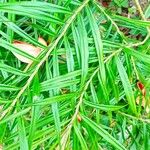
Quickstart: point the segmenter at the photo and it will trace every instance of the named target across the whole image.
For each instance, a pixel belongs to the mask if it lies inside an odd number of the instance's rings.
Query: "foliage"
[[[129,18],[115,12],[111,9],[103,7],[100,2],[92,0],[86,0],[82,1],[76,0],[48,0],[47,2],[35,0],[26,1],[8,0],[0,0],[0,145],[6,150],[13,150],[19,149],[23,150],[44,149],[74,149],[72,150],[87,149],[95,150],[102,149],[118,149],[122,150],[129,149],[146,150],[150,145],[150,123],[149,108],[150,66],[150,54],[149,50],[150,22],[145,19],[149,17],[149,6],[145,12],[146,18],[143,18],[144,15],[141,9],[142,19],[138,17]],[[35,58],[27,53],[20,50],[12,44],[14,40],[18,40],[29,43],[37,47],[44,49],[39,56]],[[13,54],[14,52],[29,59],[33,60],[32,65],[27,65],[19,61]],[[45,39],[49,45],[45,46],[38,42],[39,35]],[[119,7],[123,7],[127,5],[127,0],[126,3],[122,3]],[[139,3],[135,0],[137,7]],[[137,79],[139,83],[137,87]]]

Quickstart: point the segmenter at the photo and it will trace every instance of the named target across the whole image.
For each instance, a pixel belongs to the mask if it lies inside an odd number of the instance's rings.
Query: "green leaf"
[[[36,123],[40,117],[41,110],[41,106],[40,105],[36,106],[33,105],[31,111],[32,111],[31,116],[31,121],[30,125],[29,136],[28,140],[29,142],[28,141],[29,145],[29,149],[32,149],[33,145],[34,138],[37,127],[37,124]],[[32,97],[32,103],[36,103],[36,102],[44,100],[40,97],[40,91],[39,78],[37,73],[34,79],[33,86],[33,92],[34,90]]]
[[[55,89],[67,87],[78,84],[80,81],[80,79],[75,79],[75,77],[79,77],[81,74],[81,70],[75,70],[77,71],[70,72],[66,74],[58,76],[59,77],[53,77],[52,79],[48,79],[48,80],[41,83],[41,90],[44,91],[52,89]]]
[[[45,33],[46,34],[54,37],[56,33],[53,33],[55,32],[51,30],[43,27],[43,26],[36,24],[31,24],[31,26],[35,28],[36,29],[37,29],[41,32]]]
[[[17,8],[21,6],[22,10],[23,9],[27,8],[30,12],[31,10],[29,9],[36,10],[40,10],[46,12],[56,12],[63,13],[67,13],[71,14],[71,12],[66,8],[61,6],[46,2],[34,1],[22,1],[18,2],[15,2],[11,3],[13,2],[8,3],[10,2],[4,3],[0,3],[0,9],[4,9],[2,8],[6,7],[12,10],[15,8]]]
[[[77,27],[76,28],[74,24],[72,24],[72,30],[74,43],[75,45],[75,49],[76,55],[78,62],[80,68],[81,66],[81,55],[80,48],[78,47],[80,47],[79,43],[82,42],[80,40],[79,33]]]
[[[80,15],[79,14],[78,21],[78,29],[77,27],[78,31],[79,37],[78,41],[80,42],[79,44],[80,54],[81,60],[82,76],[82,81],[80,82],[84,83],[85,82],[88,71],[88,67],[89,53],[88,43],[87,32],[86,30],[84,21],[82,16]]]
[[[29,76],[29,74],[25,73],[24,72],[13,67],[7,65],[3,63],[0,63],[0,70],[2,70],[16,75],[23,76]]]
[[[67,66],[68,72],[70,72],[74,71],[74,60],[72,51],[68,40],[66,36],[65,35],[64,42],[66,48],[66,52]]]
[[[118,106],[116,105],[108,105],[100,104],[96,104],[92,102],[86,101],[84,101],[85,104],[91,107],[99,109],[105,111],[116,111],[120,109],[121,109],[127,105]]]
[[[118,57],[116,57],[116,61],[119,74],[124,88],[126,96],[127,99],[131,110],[132,110],[132,113],[137,114],[136,106],[135,101],[134,95],[133,92],[132,87],[129,80],[125,69],[122,63]]]
[[[99,102],[95,88],[92,82],[91,81],[90,86],[92,95],[93,103],[93,104],[98,105],[99,103]],[[96,117],[98,123],[100,119],[100,112],[97,108],[96,111]],[[84,100],[84,102],[85,102],[85,101]]]
[[[24,124],[24,122],[22,117],[21,115],[18,119],[18,124],[19,138],[20,146],[20,150],[28,150],[28,144],[27,140],[26,131]]]
[[[125,48],[125,52],[126,52],[132,56],[136,57],[138,60],[148,64],[150,64],[150,55],[142,53],[142,52],[137,51],[133,49]]]
[[[120,7],[128,7],[128,0],[114,0],[115,3]]]
[[[19,15],[27,16],[32,18],[39,19],[47,21],[54,23],[64,24],[63,23],[59,18],[58,18],[50,14],[49,15],[50,10],[55,10],[53,9],[48,8],[50,9],[47,8],[49,7],[44,7],[38,6],[41,4],[36,3],[34,7],[34,2],[33,4],[28,2],[29,3],[23,3],[22,5],[18,3],[19,4],[14,5],[14,3],[7,3],[7,5],[3,3],[3,4],[0,5],[0,11],[5,12],[6,12]],[[69,14],[69,11],[65,11],[65,13],[68,12]],[[24,5],[27,4],[29,5]],[[62,12],[64,12],[63,10]]]
[[[31,108],[28,108],[24,109],[16,113],[14,113],[10,115],[7,117],[5,117],[1,122],[0,120],[0,125],[5,123],[16,118],[21,116],[27,113],[31,110]]]
[[[110,65],[106,65],[107,70],[109,78],[110,84],[111,87],[114,93],[114,95],[117,101],[119,100],[119,90],[117,84],[115,83],[116,79],[115,81],[115,76],[113,71]]]
[[[53,103],[62,101],[69,100],[74,97],[78,95],[75,93],[71,93],[69,94],[65,94],[57,96],[55,96],[44,99],[40,102],[33,103],[32,105],[48,105]]]
[[[88,147],[85,140],[80,131],[76,125],[74,125],[74,129],[77,136],[80,142],[81,146],[83,150],[88,150]]]
[[[96,21],[92,13],[92,12],[88,6],[86,9],[88,19],[91,27],[92,33],[94,39],[94,43],[95,45],[98,58],[100,70],[100,75],[102,79],[103,84],[105,85],[106,81],[106,76],[104,63],[103,52],[103,43],[101,39],[100,30],[97,23],[96,22]]]
[[[126,150],[126,148],[121,144],[120,143],[119,141],[118,141],[111,135],[99,125],[97,124],[93,121],[87,117],[83,115],[82,116],[83,121],[91,127],[95,132],[101,136],[109,143],[115,147],[116,149],[121,150]]]
[[[4,24],[13,31],[19,35],[23,38],[27,40],[33,44],[35,44],[35,45],[40,47],[44,49],[46,47],[41,44],[42,43],[37,42],[37,40],[33,38],[18,26],[14,23],[12,22],[10,22],[10,20],[3,16],[0,16],[0,17],[3,21]],[[0,40],[2,40],[1,38]]]
[[[16,91],[20,90],[20,88],[10,85],[4,84],[0,84],[0,91]]]
[[[150,25],[150,21],[146,21],[134,19],[128,18],[123,16],[115,15],[114,14],[113,19],[122,23],[126,23],[124,24],[129,23],[132,25],[139,27],[149,27]]]

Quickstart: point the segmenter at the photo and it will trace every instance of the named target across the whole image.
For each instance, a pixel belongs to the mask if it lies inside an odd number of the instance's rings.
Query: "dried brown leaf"
[[[28,43],[21,41],[16,40],[16,41],[13,42],[13,44],[14,46],[22,51],[23,51],[36,58],[40,53],[42,49],[38,47],[36,47]],[[31,60],[20,55],[14,52],[13,53],[21,62],[28,63],[28,64],[32,63],[32,60]],[[45,40],[41,37],[39,37],[38,40],[38,42],[44,45],[45,46],[47,46],[47,44]]]
[[[38,42],[44,45],[45,46],[47,46],[47,42],[41,37],[39,37],[38,40]]]

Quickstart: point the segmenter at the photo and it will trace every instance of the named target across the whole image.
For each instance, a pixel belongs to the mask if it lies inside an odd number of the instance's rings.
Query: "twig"
[[[144,14],[142,10],[138,0],[134,0],[134,1],[139,12],[143,20],[146,21],[146,19]],[[148,33],[146,37],[142,42],[134,44],[132,44],[132,48],[134,46],[138,46],[142,45],[149,39],[150,35],[150,30],[148,26],[147,29]],[[138,72],[136,68],[135,61],[134,63],[134,59],[132,56],[131,58],[135,72],[136,75],[138,80],[139,80],[139,77]]]
[[[144,21],[147,21],[147,19],[146,19],[141,7],[138,0],[134,0],[136,6],[138,11],[139,11],[139,12],[141,16]],[[145,39],[143,41],[145,42],[138,43],[132,46],[138,45],[137,46],[144,44],[149,38],[150,36],[150,29],[148,26],[147,29],[148,33]]]
[[[122,112],[118,111],[118,113],[126,117],[137,120],[138,121],[145,122],[146,123],[150,123],[150,119],[146,119],[140,118],[135,117]]]
[[[143,20],[146,21],[146,19],[141,7],[138,0],[134,0],[134,2]]]
[[[148,33],[147,35],[143,41],[141,42],[136,43],[131,45],[128,46],[130,47],[136,47],[142,45],[149,39],[150,35]]]

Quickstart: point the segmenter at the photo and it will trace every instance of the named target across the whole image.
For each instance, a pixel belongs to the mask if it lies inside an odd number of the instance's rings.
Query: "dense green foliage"
[[[123,16],[121,11],[117,13],[117,8],[128,7],[128,1],[118,3],[116,0],[112,1],[112,5],[116,5],[114,9],[104,8],[100,2],[92,0],[47,0],[47,2],[36,0],[25,1],[9,0],[0,0],[0,147],[6,150],[60,149],[73,150],[87,149],[91,150],[106,149],[110,150],[115,149],[123,150],[127,149],[146,150],[150,147],[150,117],[149,113],[150,97],[150,42],[149,38],[150,34],[150,21],[145,20],[149,17],[150,11],[150,6],[145,11],[139,10],[139,3],[135,0],[137,9],[133,11],[139,11],[141,16]],[[36,58],[18,49],[12,44],[14,40],[20,40],[34,45],[44,49],[40,55]],[[11,52],[15,52],[34,61],[31,66],[21,62]],[[49,44],[47,47],[38,42],[38,36],[43,37]]]

